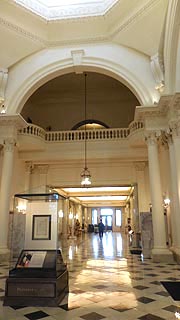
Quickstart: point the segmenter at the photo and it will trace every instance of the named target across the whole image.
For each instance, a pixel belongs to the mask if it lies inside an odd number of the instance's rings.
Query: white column
[[[129,207],[130,211],[129,209],[130,213],[130,224],[133,230],[135,229],[135,224],[133,212],[134,204],[133,197],[131,194],[130,199],[130,209]]]
[[[169,136],[168,139],[169,151],[170,161],[170,165],[171,181],[170,179],[171,185],[171,190],[170,197],[171,203],[170,201],[171,216],[172,236],[172,246],[174,251],[174,248],[180,248],[180,237],[179,226],[180,220],[179,222],[180,217],[179,216],[180,208],[178,198],[178,193],[176,176],[177,168],[176,170],[175,154],[173,141],[171,136]]]
[[[138,191],[138,200],[139,212],[147,212],[149,209],[147,198],[146,190],[145,179],[145,172],[146,163],[142,161],[143,162],[135,162],[134,164],[136,171],[136,175]]]
[[[174,150],[171,149],[172,155],[170,156],[174,157],[175,162],[174,164],[172,180],[174,180],[173,184],[174,190],[174,198],[173,198],[175,210],[174,211],[174,216],[176,228],[175,235],[176,242],[175,247],[176,245],[175,251],[176,252],[178,261],[180,261],[180,235],[178,227],[179,227],[180,223],[180,121],[177,121],[174,125],[172,129],[172,134],[173,140]]]
[[[10,138],[9,138],[4,141],[4,151],[2,167],[1,185],[0,192],[0,253],[2,254],[8,252],[7,244],[8,240],[9,215],[10,200],[11,192],[11,187],[13,168],[13,160],[14,152],[15,140]]]
[[[153,261],[172,261],[173,259],[172,252],[167,248],[166,239],[166,231],[164,215],[164,210],[162,204],[163,204],[163,200],[161,184],[160,171],[159,161],[158,148],[156,133],[152,132],[146,135],[146,140],[148,147],[149,172],[149,174],[152,209],[153,234],[154,236],[154,245],[152,251],[152,255]]]
[[[62,232],[63,238],[67,238],[68,222],[69,206],[69,199],[65,199],[67,200],[64,200],[64,207],[63,211],[64,215],[62,219]]]

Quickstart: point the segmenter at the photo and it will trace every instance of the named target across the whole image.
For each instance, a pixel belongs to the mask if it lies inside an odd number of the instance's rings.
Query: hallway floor
[[[162,285],[160,281],[179,281],[180,277],[180,265],[175,264],[153,263],[151,259],[142,259],[142,256],[130,253],[127,241],[127,236],[119,233],[109,232],[103,235],[103,239],[99,239],[98,234],[84,234],[76,241],[68,240],[65,244],[61,243],[62,254],[65,262],[67,262],[69,274],[69,283],[68,312],[61,307],[23,307],[19,308],[11,307],[3,307],[3,300],[6,277],[8,273],[8,266],[4,264],[0,264],[0,320],[37,320],[41,319],[54,320],[99,320],[103,319],[114,320],[151,320],[176,319],[175,312],[179,310],[180,301],[174,301]]]

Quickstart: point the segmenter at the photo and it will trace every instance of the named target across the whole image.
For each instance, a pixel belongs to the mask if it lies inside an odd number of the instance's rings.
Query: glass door
[[[105,227],[105,230],[112,230],[112,216],[110,215],[101,215],[102,221]]]
[[[112,223],[113,209],[111,208],[101,208],[101,215],[102,221],[105,226],[105,230],[112,230]]]

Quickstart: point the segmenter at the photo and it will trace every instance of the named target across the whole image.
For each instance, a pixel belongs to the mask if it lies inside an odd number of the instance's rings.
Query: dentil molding
[[[65,4],[57,4],[57,2],[52,1],[47,6],[44,1],[34,0],[14,0],[15,2],[16,3],[26,8],[47,20],[65,19],[70,18],[76,18],[78,17],[103,15],[117,2],[120,0],[107,0],[101,1],[103,0],[90,1],[82,0],[84,1],[79,0],[78,3],[74,3],[70,2]]]

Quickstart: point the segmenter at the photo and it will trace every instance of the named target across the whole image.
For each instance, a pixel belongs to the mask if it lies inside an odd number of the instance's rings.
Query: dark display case
[[[13,219],[11,227],[11,240],[12,247],[11,252],[9,276],[6,281],[4,305],[17,306],[58,306],[68,294],[68,272],[66,264],[63,260],[62,252],[58,247],[58,237],[57,233],[58,227],[58,209],[63,210],[63,203],[64,199],[56,193],[51,194],[15,195],[15,210],[13,215]],[[25,201],[21,207],[18,204],[19,199]],[[18,208],[23,208],[24,212],[20,212]]]

